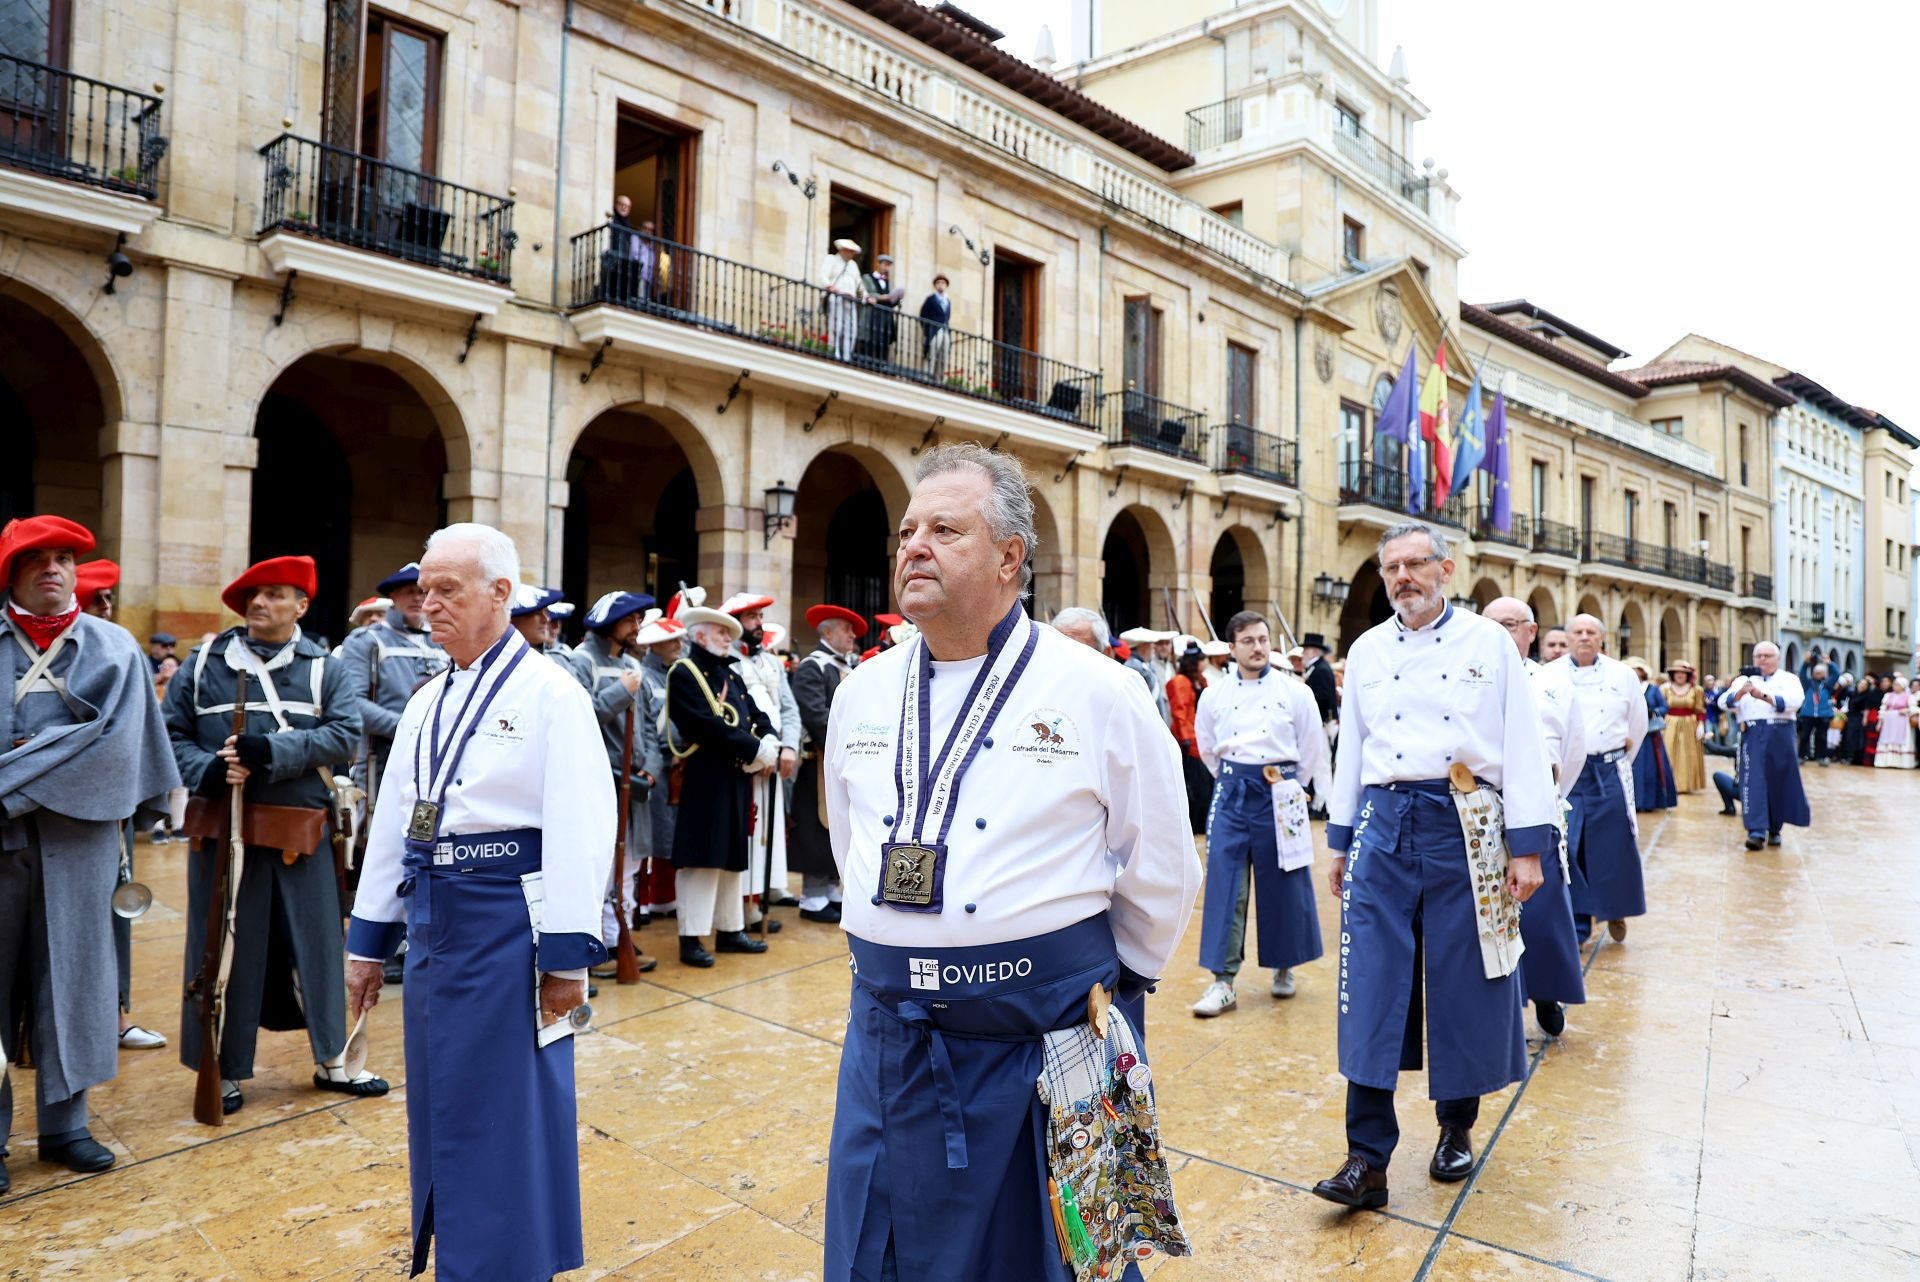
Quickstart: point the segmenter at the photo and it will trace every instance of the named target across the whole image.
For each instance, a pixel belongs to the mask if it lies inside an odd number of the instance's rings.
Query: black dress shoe
[[[1773,830],[1768,833],[1767,842],[1768,846],[1778,847],[1782,845],[1781,833],[1777,830]]]
[[[1725,816],[1733,816],[1737,814],[1736,808],[1731,804],[1725,804],[1720,813]]]
[[[116,1156],[110,1150],[90,1137],[85,1136],[60,1144],[40,1144],[39,1157],[42,1162],[62,1165],[78,1173],[94,1173],[106,1170],[115,1164]]]
[[[680,961],[684,965],[700,968],[710,968],[716,964],[716,959],[702,944],[698,936],[681,936],[680,941]]]
[[[788,894],[772,901],[774,907],[785,908],[799,906],[799,900],[790,894]]]
[[[244,1096],[237,1086],[223,1088],[222,1103],[222,1109],[223,1115],[231,1115],[239,1111],[244,1105]]]
[[[1761,849],[1764,844],[1765,839],[1761,834],[1749,833],[1745,841],[1745,850],[1754,851]]]
[[[769,945],[763,940],[752,938],[744,931],[716,933],[715,952],[756,954],[767,952]]]
[[[1550,1036],[1557,1037],[1563,1032],[1565,1025],[1565,1009],[1557,1002],[1540,1000],[1533,1003],[1537,1019],[1543,1031]]]
[[[1341,1168],[1334,1176],[1315,1185],[1312,1191],[1317,1196],[1344,1206],[1367,1209],[1377,1209],[1387,1205],[1388,1193],[1385,1171],[1373,1169],[1362,1157],[1350,1154]]]
[[[827,924],[839,924],[842,920],[842,907],[838,904],[829,903],[826,907],[819,909],[800,908],[799,915],[804,920]]]
[[[9,1191],[11,1186],[11,1178],[3,1157],[0,1157],[0,1195],[3,1195]]]
[[[1450,1183],[1465,1179],[1472,1171],[1474,1158],[1469,1129],[1442,1126],[1430,1165],[1430,1174],[1435,1180]]]

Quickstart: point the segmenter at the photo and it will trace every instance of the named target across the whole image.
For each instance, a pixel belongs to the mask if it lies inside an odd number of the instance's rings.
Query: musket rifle
[[[621,773],[618,788],[618,808],[614,862],[614,890],[617,924],[616,957],[616,981],[622,985],[639,983],[640,975],[637,955],[632,941],[629,916],[625,903],[627,839],[631,799],[631,780],[634,752],[635,704],[629,699],[624,718],[624,744]]]
[[[244,783],[229,785],[228,833],[225,852],[215,852],[208,904],[202,962],[187,991],[199,1001],[200,1055],[193,1111],[196,1122],[212,1126],[222,1126],[225,1117],[220,1062],[220,1046],[224,1023],[224,995],[232,964],[234,919],[239,879],[244,866]],[[235,703],[231,733],[236,738],[246,732],[247,673],[243,670],[236,673]]]

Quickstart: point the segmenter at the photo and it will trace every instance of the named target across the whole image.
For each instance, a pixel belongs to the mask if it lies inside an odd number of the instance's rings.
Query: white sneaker
[[[1275,971],[1270,991],[1273,997],[1279,999],[1292,998],[1296,992],[1295,980],[1290,968],[1283,968]]]
[[[168,1044],[165,1036],[134,1024],[119,1034],[119,1046],[125,1049],[150,1049],[163,1047]]]
[[[1225,981],[1214,980],[1190,1009],[1197,1018],[1212,1018],[1232,1009],[1238,1004],[1233,987]]]

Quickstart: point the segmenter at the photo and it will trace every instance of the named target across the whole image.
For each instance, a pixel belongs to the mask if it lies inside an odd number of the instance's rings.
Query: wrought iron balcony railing
[[[1015,346],[931,322],[893,308],[828,295],[820,285],[783,276],[608,223],[571,238],[571,308],[610,305],[714,332],[841,362],[879,374],[1009,406],[1092,429],[1099,428],[1100,375]]]
[[[1215,472],[1243,474],[1289,486],[1298,486],[1298,469],[1294,442],[1235,422],[1211,428],[1212,467]]]
[[[1732,568],[1699,555],[1633,538],[1601,533],[1588,533],[1582,541],[1580,558],[1587,562],[1637,570],[1695,583],[1715,590],[1730,591],[1735,580]]]
[[[151,200],[156,196],[156,169],[169,144],[160,133],[161,100],[154,96],[85,77],[66,70],[0,53],[0,164]]]
[[[1402,199],[1424,211],[1429,209],[1430,179],[1382,139],[1366,130],[1335,129],[1334,138],[1337,149],[1387,189],[1397,192]]]
[[[1190,110],[1186,113],[1187,135],[1187,150],[1196,153],[1208,148],[1239,140],[1243,135],[1243,110],[1241,99],[1228,99]]]
[[[1406,476],[1403,464],[1381,464],[1371,459],[1342,459],[1339,466],[1339,499],[1342,504],[1367,504],[1403,513],[1406,509]]]
[[[1706,584],[1709,588],[1729,592],[1733,589],[1735,578],[1733,567],[1729,564],[1706,561]]]
[[[1476,539],[1523,547],[1528,545],[1528,524],[1525,515],[1510,513],[1509,528],[1503,531],[1494,525],[1492,508],[1489,503],[1474,506],[1470,527]]]
[[[1773,597],[1773,579],[1771,575],[1746,572],[1743,576],[1744,582],[1743,595],[1755,599],[1772,601]]]
[[[1108,393],[1101,397],[1100,422],[1107,439],[1113,445],[1142,447],[1159,453],[1200,462],[1205,446],[1206,430],[1202,413],[1172,404],[1156,396],[1130,390]]]
[[[1528,546],[1535,553],[1573,558],[1580,554],[1582,540],[1580,531],[1569,524],[1535,516],[1529,519]]]
[[[511,282],[511,254],[518,237],[511,227],[514,202],[350,151],[286,133],[262,148],[266,177],[259,234],[282,230],[334,242],[505,285]]]

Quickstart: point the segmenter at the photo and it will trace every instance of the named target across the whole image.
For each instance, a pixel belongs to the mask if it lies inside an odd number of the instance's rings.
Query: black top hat
[[[1316,632],[1308,632],[1302,635],[1300,642],[1302,648],[1317,648],[1323,651],[1329,649],[1323,635]]]

